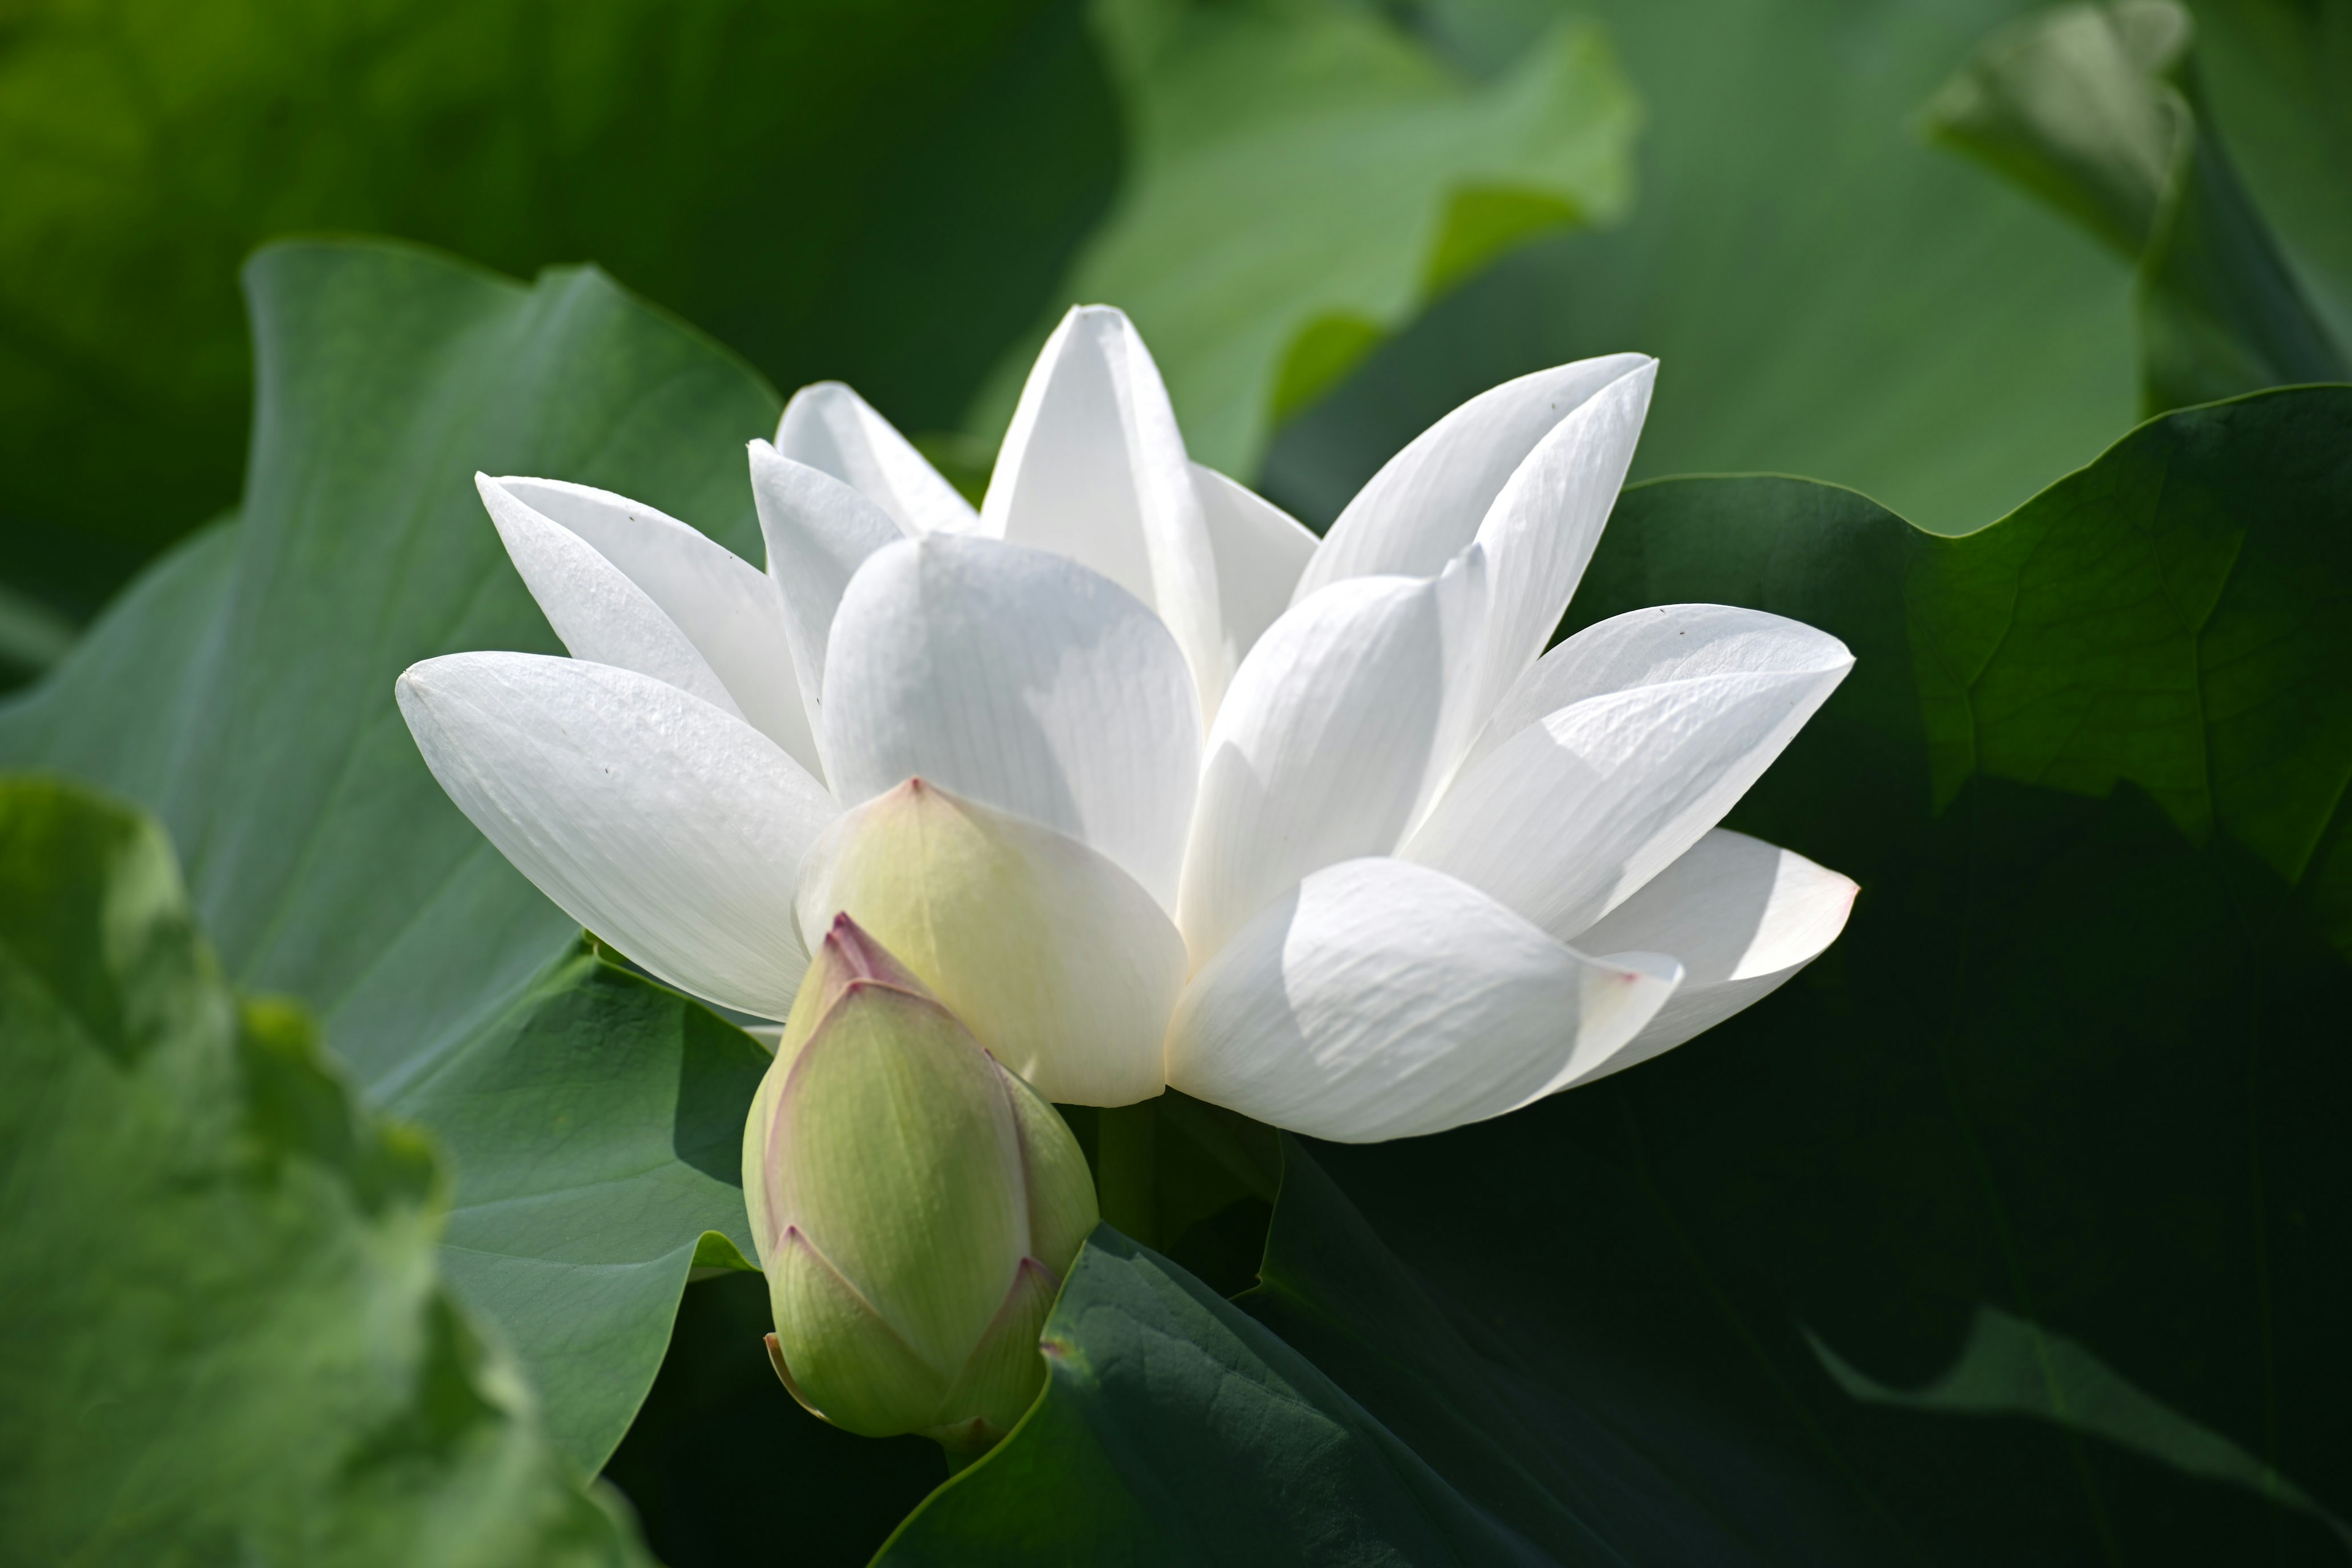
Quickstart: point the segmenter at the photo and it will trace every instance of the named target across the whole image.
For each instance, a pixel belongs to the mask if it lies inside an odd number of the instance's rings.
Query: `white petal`
[[[1302,575],[1293,598],[1301,599],[1330,583],[1365,574],[1432,575],[1475,537],[1484,517],[1521,463],[1561,420],[1604,387],[1654,363],[1645,355],[1623,353],[1577,362],[1528,374],[1491,389],[1455,408],[1389,460],[1346,508]]]
[[[1443,869],[1490,893],[1564,942],[1571,940],[1681,855],[1729,810],[1833,689],[1852,661],[1844,657],[1824,668],[1703,676],[1588,698],[1526,727],[1461,773],[1399,854]]]
[[[1789,851],[1745,835],[1717,828],[1577,940],[1580,948],[1597,952],[1633,950],[1670,953],[1685,966],[1685,982],[1647,1026],[1622,1048],[1580,1076],[1581,1083],[1644,1061],[1693,1037],[1771,993],[1826,949],[1843,930],[1858,889],[1851,879]]]
[[[982,529],[1007,541],[1065,556],[1103,574],[1150,606],[1164,620],[1191,665],[1204,715],[1213,711],[1232,668],[1225,651],[1213,552],[1172,407],[1150,354],[1122,311],[1101,306],[1073,308],[1049,338],[1026,382],[999,454],[982,510]]]
[[[1184,943],[1159,904],[1117,865],[1070,837],[964,800],[921,781],[912,781],[842,816],[810,853],[799,892],[802,931],[818,934],[845,911],[923,982],[998,1059],[1050,1099],[1066,1103],[1122,1105],[1156,1096],[1164,1087],[1160,1042],[1187,972]]]
[[[562,481],[513,477],[495,480],[478,476],[477,482],[506,537],[518,511],[529,511],[571,532],[624,574],[688,642],[727,694],[721,700],[690,680],[674,679],[663,669],[594,647],[595,637],[580,646],[558,626],[574,657],[655,674],[740,715],[812,770],[817,765],[814,733],[804,710],[781,601],[763,574],[681,521],[611,492]],[[534,583],[533,592],[546,608],[548,598]]]
[[[1292,589],[1320,542],[1314,533],[1276,506],[1223,474],[1194,462],[1192,471],[1213,553],[1227,660],[1235,668],[1265,631],[1290,605]]]
[[[600,664],[511,653],[477,653],[434,658],[411,667],[396,683],[398,704],[430,769],[457,805],[520,870],[573,918],[667,982],[730,1007],[782,1019],[808,961],[793,918],[793,897],[803,852],[837,811],[820,785],[776,743],[739,720],[660,679]]]
[[[1558,423],[1515,470],[1479,523],[1476,538],[1488,552],[1494,597],[1487,621],[1487,651],[1474,707],[1483,716],[1543,652],[1592,555],[1627,473],[1648,407],[1657,365],[1649,360],[1602,387]]]
[[[1204,960],[1256,912],[1313,869],[1361,856],[1389,854],[1404,838],[1451,770],[1471,730],[1459,699],[1474,679],[1487,588],[1484,553],[1475,544],[1434,579],[1366,577],[1339,584],[1286,612],[1266,633],[1238,672],[1208,738],[1180,902],[1180,922],[1195,960]]]
[[[845,384],[827,382],[803,387],[790,401],[781,419],[773,446],[784,458],[810,466],[849,485],[877,505],[907,533],[971,532],[979,527],[977,511],[890,423]]]
[[[509,557],[557,635],[574,658],[635,670],[679,688],[740,718],[740,709],[689,637],[639,585],[581,536],[553,521],[511,493],[508,482],[477,474],[476,485]]]
[[[1543,656],[1508,689],[1465,758],[1465,766],[1474,763],[1532,722],[1585,699],[1644,686],[1722,673],[1825,670],[1851,661],[1842,642],[1803,623],[1757,610],[1716,605],[1692,604],[1654,606],[1620,615],[1582,629]]]
[[[1050,554],[984,539],[936,534],[884,547],[853,578],[835,619],[824,679],[828,763],[844,805],[856,805],[918,775],[965,797],[1066,833],[1110,858],[1171,909],[1197,782],[1199,707],[1182,656],[1164,626],[1132,596],[1091,571]]]
[[[1658,1010],[1678,978],[1673,961],[1654,956],[1600,962],[1569,949],[1476,890],[1429,868],[1373,858],[1323,868],[1263,911],[1192,980],[1171,1024],[1167,1057],[1170,1083],[1186,1092],[1295,1131],[1357,1142],[1433,1132],[1515,1110],[1619,1049]]]
[[[888,513],[856,489],[816,468],[782,457],[769,443],[750,443],[750,465],[755,502],[766,546],[768,573],[779,594],[807,721],[822,740],[821,705],[824,666],[832,626],[843,593],[859,565],[877,549],[906,536]]]

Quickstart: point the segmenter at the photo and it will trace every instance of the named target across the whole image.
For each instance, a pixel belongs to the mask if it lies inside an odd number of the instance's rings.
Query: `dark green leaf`
[[[756,1274],[732,1273],[691,1286],[681,1301],[669,1354],[639,1416],[604,1473],[640,1510],[649,1543],[671,1568],[728,1568],[779,1562],[815,1568],[865,1564],[900,1521],[948,1473],[942,1450],[931,1440],[910,1436],[878,1441],[845,1432],[808,1414],[785,1393],[762,1342],[773,1325],[766,1280]]]
[[[589,0],[559,7],[533,0],[391,0],[355,8],[286,0],[26,0],[0,28],[0,477],[10,582],[36,584],[85,615],[148,553],[235,500],[250,388],[235,270],[254,246],[289,233],[379,231],[449,247],[514,274],[588,259],[723,337],[783,384],[843,374],[915,427],[954,421],[989,364],[1033,320],[1111,190],[1120,147],[1114,106],[1075,0],[776,5],[748,0]]]
[[[1780,478],[1662,480],[1627,491],[1570,613],[1571,626],[1654,603],[1740,603],[1811,621],[1855,649],[1855,672],[1733,819],[1859,878],[1864,889],[1846,936],[1782,994],[1658,1061],[1486,1125],[1389,1145],[1291,1152],[1258,1289],[1238,1303],[1347,1395],[1350,1440],[1307,1441],[1229,1392],[1239,1368],[1295,1367],[1149,1259],[1081,1266],[1059,1310],[1055,1378],[1025,1427],[913,1518],[898,1544],[916,1561],[1015,1543],[1043,1561],[1164,1550],[1233,1560],[1450,1562],[1514,1548],[1555,1563],[2341,1563],[2351,1543],[2352,1353],[2336,1327],[2352,1311],[2352,1186],[2335,1125],[2352,1078],[2339,1038],[2352,999],[2344,805],[2352,737],[2352,388],[2274,392],[2158,420],[2000,523],[1957,540],[1926,533],[1853,491]],[[1360,1445],[1397,1459],[1393,1489],[1427,1506],[1403,1521],[1360,1498]],[[1479,1550],[1418,1531],[1466,1517],[1496,1533]],[[1321,1384],[1291,1410],[1336,1408]]]
[[[1856,672],[1732,820],[1856,876],[1864,889],[1847,935],[1787,992],[1659,1061],[1496,1123],[1429,1141],[1319,1155],[1473,1350],[1484,1380],[1444,1377],[1368,1296],[1310,1253],[1283,1196],[1267,1268],[1273,1324],[1449,1476],[1523,1529],[1628,1448],[1688,1491],[1687,1515],[1727,1522],[1770,1561],[1834,1559],[1830,1522],[1861,1534],[1858,1562],[2342,1562],[2352,1362],[2333,1326],[2352,1310],[2352,1193],[2329,1111],[2352,1092],[2339,1022],[2352,1005],[2341,844],[2352,750],[2352,390],[2273,393],[2158,420],[2007,520],[1966,539],[1929,537],[1851,491],[1776,479],[1664,480],[1627,492],[1571,612],[1571,626],[1654,602],[1741,603],[1807,619],[1854,647]],[[1483,1451],[1484,1395],[1528,1422],[1517,1474]],[[1638,1544],[1648,1521],[1627,1504],[1612,1514],[1611,1540]],[[1811,1479],[1751,1484],[1757,1455]],[[1807,1521],[1808,1497],[1841,1505]]]
[[[298,1012],[282,1005],[239,1004],[201,938],[165,837],[152,822],[54,779],[0,778],[0,1037],[6,1040],[0,1129],[9,1164],[0,1228],[0,1556],[18,1563],[622,1563],[645,1561],[625,1527],[569,1485],[510,1360],[477,1333],[436,1278],[433,1247],[446,1201],[431,1153],[416,1136],[359,1113]]]
[[[1593,5],[1645,110],[1633,211],[1621,227],[1550,238],[1502,261],[1437,306],[1277,439],[1264,473],[1275,495],[1307,519],[1327,521],[1385,458],[1452,406],[1507,377],[1584,355],[1638,349],[1663,360],[1635,475],[1759,470],[1811,474],[1862,488],[1927,528],[1955,532],[2000,514],[2095,455],[2132,423],[2137,393],[2127,271],[2095,242],[2039,204],[1922,142],[1915,129],[1918,107],[1983,34],[2021,8],[2009,0],[1954,0],[1931,6],[1808,0],[1765,5],[1740,0],[1603,0]],[[1475,65],[1505,69],[1557,9],[1538,0],[1424,0],[1403,9]]]
[[[877,1561],[887,1563],[1538,1563],[1545,1560],[1444,1481],[1304,1357],[1180,1269],[1105,1226],[1096,1232],[1071,1271],[1044,1336],[1049,1386],[1012,1436],[932,1496],[896,1533]]]
[[[659,1363],[677,1297],[704,1232],[744,1237],[737,1168],[740,1120],[757,1078],[756,1047],[676,995],[575,956],[578,930],[511,869],[448,803],[420,762],[391,699],[394,678],[414,659],[460,648],[558,647],[480,514],[472,472],[556,474],[633,494],[758,557],[740,443],[772,427],[777,399],[743,367],[588,272],[553,274],[530,290],[420,252],[382,247],[305,246],[267,251],[249,272],[264,390],[243,521],[194,540],[130,594],[44,686],[0,713],[0,761],[55,767],[103,782],[156,809],[184,850],[197,909],[237,984],[300,997],[366,1093],[442,1133],[458,1174],[448,1273],[472,1302],[498,1317],[540,1384],[557,1447],[587,1475],[616,1444]]]

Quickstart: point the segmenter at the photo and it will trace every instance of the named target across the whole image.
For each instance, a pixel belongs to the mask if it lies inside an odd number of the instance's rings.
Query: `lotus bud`
[[[1034,1399],[1045,1375],[1037,1341],[1063,1279],[1098,1214],[1084,1155],[1055,1109],[994,1059],[916,977],[845,915],[834,920],[802,985],[745,1130],[744,1190],[777,1330],[767,1341],[775,1369],[794,1399],[824,1420],[865,1436],[923,1433],[959,1455],[981,1452],[1004,1435]]]

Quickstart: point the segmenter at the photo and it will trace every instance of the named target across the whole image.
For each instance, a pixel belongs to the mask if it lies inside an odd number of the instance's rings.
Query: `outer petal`
[[[1480,521],[1476,538],[1488,553],[1495,589],[1487,623],[1487,652],[1473,707],[1483,716],[1545,649],[1594,551],[1628,470],[1650,402],[1656,364],[1645,361],[1599,390],[1557,423],[1515,470]]]
[[[1002,538],[1075,560],[1108,578],[1152,608],[1173,634],[1192,668],[1204,714],[1213,711],[1229,675],[1213,548],[1171,405],[1150,354],[1122,311],[1097,306],[1074,308],[1052,334],[1032,370],[1003,441],[982,510],[982,528]]]
[[[1061,1113],[1034,1086],[999,1064],[998,1073],[1020,1132],[1027,1189],[1030,1243],[1027,1256],[1055,1275],[1055,1287],[1100,1219],[1093,1176]]]
[[[1293,587],[1320,542],[1316,535],[1288,514],[1243,485],[1213,469],[1194,462],[1192,471],[1214,558],[1226,657],[1236,669],[1255,642],[1290,604]]]
[[[832,625],[849,579],[872,552],[906,536],[888,513],[861,492],[819,468],[783,457],[763,441],[750,443],[750,464],[755,501],[767,550],[768,574],[780,595],[790,647],[807,722],[821,740],[823,674]]]
[[[978,1436],[982,1443],[1000,1437],[1022,1418],[1047,1375],[1038,1342],[1061,1285],[1060,1278],[1035,1258],[1023,1258],[999,1310],[941,1402],[940,1409],[949,1424],[978,1419],[986,1430]],[[943,1442],[950,1440],[949,1434],[936,1434]]]
[[[990,1060],[957,1019],[937,1001],[870,981],[856,981],[825,1017],[790,1068],[770,1129],[771,1222],[799,1229],[926,1364],[951,1379],[994,1316],[1013,1279],[1028,1232],[1018,1131]]]
[[[478,653],[435,658],[411,667],[397,682],[398,702],[427,764],[454,801],[499,849],[561,908],[666,981],[725,1005],[771,1017],[784,1017],[807,960],[790,903],[803,852],[837,810],[820,785],[772,740],[709,704],[645,675],[589,662],[509,653]]]
[[[779,1373],[796,1399],[823,1420],[867,1436],[894,1436],[935,1416],[950,1380],[908,1344],[800,1231],[787,1227],[776,1259],[766,1267],[776,1333],[772,1339]]]
[[[1685,965],[1685,982],[1642,1032],[1613,1056],[1581,1075],[1580,1082],[1623,1069],[1670,1049],[1759,1000],[1793,976],[1837,938],[1845,923],[1858,889],[1852,880],[1791,852],[1744,835],[1717,828],[1579,939],[1579,946],[1601,953],[1625,949],[1672,953]]]
[[[1547,653],[1508,689],[1465,759],[1465,768],[1540,718],[1587,699],[1641,687],[1706,676],[1748,672],[1825,670],[1851,664],[1851,656],[1840,641],[1801,622],[1752,609],[1704,604],[1648,606],[1587,626]]]
[[[978,803],[1025,816],[1077,838],[1114,860],[1172,909],[1195,788],[1199,749],[1198,706],[1181,653],[1151,611],[1113,584],[1064,559],[992,541],[936,535],[890,545],[871,557],[852,580],[835,621],[825,669],[824,704],[828,758],[840,798],[855,805],[919,775]]]
[[[560,481],[523,478],[494,479],[477,475],[477,484],[528,583],[574,657],[655,674],[709,700],[713,695],[698,681],[621,655],[627,647],[603,645],[624,636],[646,636],[675,661],[674,643],[643,614],[647,603],[684,640],[727,694],[717,704],[737,712],[813,771],[817,764],[813,730],[804,713],[782,605],[772,585],[760,572],[693,528],[654,509],[609,492]],[[524,524],[529,516],[560,526],[626,577],[641,596],[622,623],[607,620],[605,638],[567,631],[587,605],[559,612],[550,599],[562,594],[555,581],[543,587],[516,548],[520,540],[536,535],[544,549],[546,535]],[[585,576],[568,573],[564,580],[586,587]]]
[[[1596,962],[1565,947],[1478,891],[1429,868],[1377,858],[1349,862],[1313,873],[1289,896],[1265,910],[1193,978],[1171,1025],[1168,1052],[1171,1082],[1186,1092],[1310,1136],[1358,1142],[1432,1132],[1506,1112],[1539,1097],[1629,1041],[1671,993],[1680,972],[1670,959],[1647,954]]]
[[[1341,583],[1290,610],[1270,628],[1239,672],[1211,731],[1181,896],[1179,921],[1196,962],[1203,961],[1255,914],[1312,869],[1360,856],[1391,853],[1412,827],[1450,770],[1469,730],[1461,699],[1475,675],[1487,581],[1483,552],[1475,545],[1434,579],[1360,578]]]
[[[1160,1039],[1186,973],[1184,944],[1154,899],[1114,864],[1076,840],[915,780],[843,816],[808,856],[800,890],[801,929],[814,933],[845,911],[918,976],[998,1059],[1053,1100],[1118,1106],[1149,1098],[1163,1088]]]
[[[827,382],[805,386],[793,395],[780,421],[773,447],[785,458],[810,466],[850,486],[874,502],[907,533],[973,532],[979,525],[977,512],[892,425],[845,384]]]
[[[558,636],[574,658],[635,670],[661,679],[740,718],[740,707],[686,634],[638,585],[584,540],[510,494],[507,482],[477,474],[477,487],[511,560]]]
[[[1529,725],[1462,773],[1399,853],[1481,888],[1562,940],[1570,940],[1680,856],[1730,809],[1827,697],[1850,665],[1850,659],[1823,669],[1706,676],[1586,699]]]
[[[1386,463],[1338,518],[1295,589],[1294,602],[1346,577],[1371,574],[1432,575],[1474,538],[1486,513],[1521,463],[1559,423],[1605,386],[1655,363],[1643,355],[1627,353],[1586,360],[1532,374],[1491,389],[1453,410]]]

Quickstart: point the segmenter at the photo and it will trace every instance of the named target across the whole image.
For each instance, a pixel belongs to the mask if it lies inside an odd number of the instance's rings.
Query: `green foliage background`
[[[85,1561],[598,1561],[740,1562],[2336,1563],[2352,1554],[2352,1170],[2340,1152],[2352,990],[2352,12],[2322,0],[2044,9],[1987,0],[1598,1],[1095,0],[1093,5],[17,0],[0,24],[0,670],[36,683],[0,710],[0,834],[2,1556]],[[1638,346],[1664,362],[1636,474],[1563,630],[1646,603],[1715,600],[1788,613],[1843,637],[1858,670],[1733,819],[1864,883],[1847,936],[1785,993],[1658,1062],[1489,1125],[1371,1150],[1307,1146],[1170,1096],[1153,1108],[1154,1188],[1082,1256],[1049,1327],[1050,1387],[1012,1439],[950,1483],[926,1444],[853,1440],[803,1415],[768,1373],[734,1162],[761,1052],[728,1022],[607,961],[476,836],[425,773],[388,698],[401,667],[460,647],[557,647],[478,515],[470,472],[544,472],[636,494],[758,558],[740,450],[803,381],[843,376],[976,486],[1036,338],[1073,297],[1126,305],[1158,353],[1195,450],[1321,524],[1402,440],[1494,381],[1576,355]],[[416,243],[264,240],[329,230]]]

